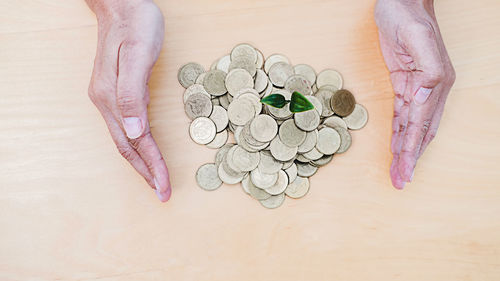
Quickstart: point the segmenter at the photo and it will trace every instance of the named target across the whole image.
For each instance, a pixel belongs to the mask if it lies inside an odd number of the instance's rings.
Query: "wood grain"
[[[499,123],[500,59],[500,2],[496,0],[471,1],[463,0],[436,0],[437,15],[448,50],[457,72],[457,81],[449,97],[438,135],[419,162],[413,183],[400,192],[392,188],[388,173],[391,155],[389,150],[393,96],[387,72],[380,53],[373,16],[373,0],[279,0],[230,1],[214,0],[157,1],[166,16],[165,44],[152,77],[150,115],[153,133],[167,160],[174,188],[172,200],[161,205],[143,180],[119,155],[99,114],[88,99],[86,92],[96,46],[96,21],[82,0],[51,1],[47,0],[0,1],[0,280],[460,280],[500,280],[500,127]],[[371,118],[366,128],[353,134],[353,144],[348,153],[335,157],[333,162],[313,176],[311,192],[301,200],[287,200],[280,209],[269,211],[245,195],[239,186],[224,186],[215,192],[205,192],[196,186],[193,176],[198,166],[213,159],[214,151],[195,144],[188,137],[188,120],[182,109],[182,89],[176,80],[177,68],[190,60],[208,66],[240,42],[250,42],[268,55],[278,52],[288,55],[293,63],[309,63],[318,70],[333,66],[345,76],[345,84],[368,109]]]

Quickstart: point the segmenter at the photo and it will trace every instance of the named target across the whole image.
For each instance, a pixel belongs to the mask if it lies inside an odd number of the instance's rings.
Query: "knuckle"
[[[118,106],[122,109],[128,109],[135,108],[138,104],[138,100],[132,91],[128,90],[122,90],[118,96],[117,97],[117,102]]]
[[[421,128],[420,128],[422,133],[426,134],[428,132],[432,121],[429,119],[425,119],[422,123]]]
[[[125,145],[117,145],[117,148],[119,152],[122,157],[129,161],[133,161],[135,157],[133,151],[129,146]]]
[[[433,27],[431,23],[427,21],[420,21],[409,25],[407,30],[413,34],[419,34],[424,36],[428,38],[432,38],[435,36],[435,32]]]
[[[112,92],[112,88],[102,83],[95,82],[91,82],[88,89],[88,95],[91,101],[95,104],[103,103],[106,99],[107,93]]]

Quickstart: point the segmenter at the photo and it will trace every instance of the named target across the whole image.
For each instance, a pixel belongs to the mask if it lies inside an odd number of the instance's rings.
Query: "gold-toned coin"
[[[244,43],[236,45],[231,52],[231,59],[233,60],[238,59],[243,57],[243,58],[247,59],[253,63],[254,64],[257,62],[258,56],[256,49],[252,46],[248,44]]]
[[[288,184],[288,177],[286,173],[282,170],[279,170],[278,174],[278,178],[275,184],[264,190],[268,193],[272,195],[276,195],[280,194],[284,192]]]
[[[254,118],[251,122],[249,127],[251,136],[256,140],[262,142],[268,142],[272,140],[276,135],[278,130],[278,126],[276,122],[273,118],[268,115],[264,114],[260,114]]]
[[[225,82],[226,74],[224,71],[218,70],[210,70],[210,71],[206,73],[204,78],[203,85],[206,91],[213,96],[221,96],[228,92],[225,86]]]
[[[286,173],[288,177],[290,183],[294,181],[297,177],[297,165],[295,163],[291,163],[293,164],[288,168],[284,170]]]
[[[351,144],[352,140],[351,136],[348,130],[345,129],[341,127],[335,127],[337,128],[333,128],[339,133],[341,139],[341,143],[339,149],[335,152],[338,154],[346,152],[349,148]]]
[[[228,118],[227,111],[221,106],[213,106],[213,108],[212,112],[209,117],[215,124],[216,125],[217,133],[219,133],[224,130],[225,130],[228,124]]]
[[[208,191],[212,191],[218,188],[222,185],[222,182],[219,177],[218,174],[217,166],[213,163],[209,163],[202,165],[198,170],[196,174],[196,180],[199,186],[203,189]]]
[[[321,117],[327,117],[331,116],[335,113],[334,112],[331,108],[331,99],[335,91],[331,91],[328,87],[322,87],[313,95],[320,101],[322,105],[322,110]]]
[[[189,96],[184,106],[187,116],[192,120],[198,117],[207,117],[211,114],[213,106],[210,98],[204,94],[200,93],[196,93]]]
[[[233,97],[242,89],[253,88],[254,86],[254,82],[253,78],[246,70],[242,69],[232,69],[227,75],[225,81],[225,86],[229,94],[233,96]]]
[[[290,63],[289,59],[285,56],[281,54],[272,54],[265,60],[264,65],[264,69],[266,73],[269,73],[270,68],[276,63],[279,62],[284,62],[288,64],[290,64]]]
[[[258,201],[262,204],[261,205],[269,209],[273,209],[278,207],[282,205],[285,199],[285,195],[286,194],[282,193],[278,195],[276,195],[270,196],[270,197],[266,199],[260,200]]]
[[[339,148],[341,143],[341,139],[339,134],[336,130],[329,127],[325,127],[325,128],[320,129],[318,133],[318,140],[316,145],[316,149],[320,152],[327,155],[330,155],[336,152]],[[315,159],[310,159],[313,160]]]
[[[312,131],[306,133],[306,137],[304,141],[298,146],[298,153],[305,153],[312,150],[316,145],[318,136],[318,130],[316,129]]]
[[[298,74],[294,74],[290,76],[289,76],[287,80],[285,81],[284,88],[285,89],[291,93],[295,92],[295,91],[300,93],[304,95],[310,95],[312,94],[312,90],[311,85],[307,78],[302,75]]]
[[[265,91],[267,87],[269,80],[267,75],[263,70],[259,69],[257,69],[256,76],[255,75],[254,89],[259,93],[261,93]]]
[[[279,128],[279,135],[281,142],[282,142],[286,145],[293,147],[298,146],[302,144],[306,138],[306,132],[298,128],[295,124],[294,120],[292,119],[288,119],[281,124]]]
[[[226,144],[228,139],[228,134],[227,130],[220,131],[222,132],[217,133],[215,137],[210,143],[206,144],[207,147],[212,149],[216,149],[220,148]]]
[[[343,119],[346,123],[348,128],[352,130],[358,130],[364,127],[366,124],[368,120],[368,113],[366,109],[361,105],[356,103],[354,111],[348,116],[344,117]]]
[[[264,189],[269,188],[275,184],[278,179],[278,173],[272,174],[266,174],[262,173],[259,169],[254,169],[254,170],[250,172],[250,178],[253,184],[257,187],[261,189]]]
[[[311,86],[315,84],[316,82],[316,73],[314,69],[310,66],[306,64],[297,64],[299,65],[295,65],[294,68],[295,73],[304,76],[309,82],[309,83]]]
[[[234,151],[232,161],[237,168],[242,171],[247,172],[251,171],[257,168],[258,165],[260,160],[260,153],[256,152],[249,152],[237,145]]]
[[[237,99],[232,101],[228,107],[227,113],[229,119],[233,124],[241,126],[245,125],[248,122],[255,116],[255,109],[251,102],[245,99]]]
[[[349,115],[353,112],[356,102],[354,97],[350,91],[343,89],[336,91],[332,96],[330,101],[332,110],[338,115],[342,117],[348,116]]]
[[[205,117],[198,117],[191,123],[189,132],[191,137],[193,141],[199,144],[207,144],[211,142],[215,137],[216,133],[216,129],[215,125],[209,118]]]
[[[310,177],[314,175],[317,172],[318,168],[308,163],[304,163],[298,162],[296,163],[297,167],[297,174],[302,177]]]
[[[229,66],[229,71],[236,69],[243,69],[247,71],[252,77],[254,77],[256,73],[256,67],[255,62],[252,62],[249,58],[245,57],[239,57],[232,60]]]
[[[293,158],[294,158],[297,153],[297,146],[293,147],[285,145],[280,139],[278,135],[271,141],[270,146],[270,151],[273,156],[276,160],[283,161],[283,162],[288,161]]]
[[[320,88],[326,85],[330,85],[334,86],[338,89],[342,89],[343,85],[343,79],[341,75],[338,71],[331,69],[327,69],[320,72],[317,76],[316,83],[318,88]]]
[[[228,73],[229,66],[231,62],[231,60],[230,55],[225,55],[227,56],[224,56],[220,59],[219,60],[216,66],[216,69],[219,70],[223,71],[226,73]]]
[[[309,179],[306,177],[297,176],[295,180],[289,184],[286,190],[285,189],[285,194],[290,197],[296,199],[300,198],[304,196],[308,193],[310,185],[309,183]]]
[[[264,150],[260,151],[260,161],[258,165],[258,168],[262,174],[275,174],[279,172],[282,168],[283,167],[283,163],[279,161],[276,160],[269,151]]]
[[[185,88],[187,88],[195,83],[195,82],[199,75],[205,72],[204,68],[200,64],[191,62],[181,67],[178,73],[178,80],[181,85]]]
[[[315,130],[318,126],[320,122],[320,116],[317,110],[310,110],[308,111],[296,113],[294,115],[294,121],[298,128],[305,131],[311,131]]]
[[[290,76],[294,75],[294,71],[293,67],[289,64],[284,62],[278,62],[274,64],[273,65],[269,70],[269,78],[273,84],[277,87],[282,88],[284,87],[285,83]]]
[[[323,124],[327,126],[335,129],[336,127],[340,127],[345,129],[348,130],[346,122],[341,118],[337,116],[332,116],[327,118],[323,121]]]

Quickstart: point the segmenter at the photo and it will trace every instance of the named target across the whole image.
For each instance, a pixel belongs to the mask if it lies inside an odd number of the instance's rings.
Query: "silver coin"
[[[215,124],[216,125],[217,133],[219,133],[226,129],[229,120],[228,119],[227,111],[221,106],[213,106],[213,108],[212,112],[209,117]]]
[[[229,102],[228,98],[229,94],[225,94],[221,96],[220,95],[219,100],[220,104],[223,108],[227,110],[228,107],[230,102]]]
[[[298,128],[305,131],[311,131],[315,130],[318,126],[320,122],[320,116],[317,110],[310,110],[308,111],[296,113],[294,115],[294,121]]]
[[[304,196],[308,193],[310,185],[309,183],[309,179],[306,177],[297,176],[297,177],[294,181],[290,183],[285,191],[285,194],[290,197],[296,199],[300,198]]]
[[[290,63],[289,59],[285,56],[281,54],[272,54],[265,60],[264,65],[264,69],[266,73],[269,73],[269,71],[272,66],[273,65],[278,62],[284,62],[288,64],[290,64]]]
[[[331,69],[327,69],[320,72],[317,76],[316,83],[318,88],[320,88],[326,85],[330,85],[334,86],[338,89],[342,89],[343,87],[343,79],[341,75],[338,71]]]
[[[331,162],[333,158],[333,155],[324,155],[324,156],[316,160],[310,161],[310,164],[316,166],[316,167],[320,167],[325,165]]]
[[[218,97],[214,97],[216,98],[211,98],[212,104],[214,106],[220,106],[220,102]]]
[[[324,154],[318,151],[316,147],[312,149],[312,150],[302,154],[305,158],[311,161],[314,160],[320,159]],[[299,158],[296,159],[299,160]]]
[[[270,151],[273,156],[276,160],[283,161],[283,162],[288,161],[293,158],[294,158],[297,153],[297,146],[293,147],[285,145],[280,139],[277,135],[271,142],[270,147]]]
[[[185,104],[184,107],[186,114],[192,120],[198,117],[207,117],[211,114],[213,107],[211,100],[208,96],[200,93],[196,93],[191,95],[190,95]]]
[[[335,129],[335,128],[340,127],[347,130],[348,128],[346,122],[340,117],[336,116],[332,116],[325,119],[322,124]]]
[[[186,102],[191,95],[199,93],[204,94],[208,97],[211,98],[210,94],[207,93],[203,86],[203,85],[198,84],[194,84],[190,86],[184,91],[183,100],[183,102],[186,103]]]
[[[307,79],[307,78],[302,75],[296,74],[289,76],[287,80],[285,81],[284,88],[288,91],[292,93],[294,92],[298,92],[302,94],[307,96],[312,94],[312,90],[311,85]]]
[[[251,180],[251,175],[250,177],[246,177],[243,179],[245,182],[241,184],[244,185],[248,191],[248,192],[254,199],[259,200],[267,199],[268,198],[272,196],[263,189],[256,187],[252,181]]]
[[[284,192],[288,184],[288,177],[286,173],[282,170],[281,169],[278,173],[278,179],[275,184],[264,190],[268,193],[272,195],[276,195],[280,194]]]
[[[210,70],[210,71],[206,73],[204,78],[203,85],[206,91],[213,96],[221,96],[228,92],[227,91],[225,84],[226,73],[224,71],[218,70]]]
[[[285,195],[286,194],[282,193],[278,195],[274,195],[266,199],[260,200],[258,201],[262,204],[261,205],[269,209],[273,209],[278,207],[282,205],[285,199]]]
[[[304,76],[309,82],[311,86],[315,84],[316,82],[316,73],[314,69],[310,66],[306,64],[299,64],[294,66],[294,70],[296,74],[299,74]]]
[[[225,71],[223,72],[228,73],[229,66],[231,62],[231,58],[230,55],[226,55],[219,59],[218,64],[217,62],[216,69],[218,70]]]
[[[257,187],[261,189],[264,189],[269,188],[275,184],[278,179],[278,173],[272,174],[266,174],[262,173],[259,169],[254,169],[254,170],[250,172],[250,178],[253,184]]]
[[[238,59],[243,57],[243,58],[247,59],[253,63],[255,64],[257,62],[258,56],[257,52],[254,47],[248,44],[244,43],[236,45],[231,52],[231,59],[233,60]]]
[[[242,181],[246,173],[244,173],[237,175],[236,176],[229,173],[227,171],[225,168],[224,161],[218,168],[218,175],[219,177],[224,183],[229,184],[236,184]]]
[[[283,163],[283,165],[282,169],[285,170],[292,166],[296,158],[297,157],[295,157],[290,160],[285,162],[281,162]]]
[[[289,104],[286,104],[284,107],[280,108],[273,107],[268,105],[266,105],[266,107],[269,112],[269,114],[279,120],[285,120],[293,116],[293,113],[290,111]],[[278,91],[274,91],[270,94],[280,94],[284,96],[286,100],[290,100],[292,94],[289,92],[285,90],[276,90]]]
[[[317,172],[318,168],[308,163],[302,163],[298,162],[296,163],[297,167],[297,174],[302,177],[310,177],[314,175]]]
[[[216,129],[215,125],[209,118],[205,117],[198,117],[191,123],[189,132],[191,137],[193,141],[199,144],[207,144],[211,142],[215,137],[216,133]]]
[[[278,126],[276,122],[273,118],[268,115],[260,114],[254,118],[251,122],[249,127],[251,136],[256,140],[262,142],[268,142],[272,140],[276,135],[278,130]]]
[[[296,158],[296,161],[303,163],[309,163],[311,160],[307,158],[302,154],[298,154]]]
[[[227,111],[229,120],[236,125],[243,126],[252,119],[255,115],[255,109],[251,102],[247,100],[241,99],[237,99],[230,103]]]
[[[288,119],[281,124],[279,128],[279,135],[280,139],[284,144],[289,146],[292,147],[298,146],[303,143],[306,138],[306,132],[299,129],[295,124],[294,120],[292,119]]]
[[[340,154],[346,152],[349,148],[351,146],[352,140],[351,136],[348,130],[345,129],[340,127],[335,128],[335,129],[339,134],[341,139],[341,143],[339,149],[335,152],[338,154]]]
[[[186,64],[179,69],[178,76],[178,80],[181,85],[185,88],[187,88],[195,83],[195,82],[199,75],[205,72],[204,68],[200,64],[191,62],[191,63]]]
[[[271,81],[268,78],[268,84],[266,88],[263,93],[263,94],[260,95],[263,97],[265,97],[271,94],[273,90],[273,86]]]
[[[219,177],[218,174],[217,166],[213,163],[209,163],[202,165],[197,171],[196,176],[196,180],[199,186],[203,189],[208,191],[212,191],[218,188],[222,185],[222,182]]]
[[[261,93],[265,91],[267,87],[269,79],[268,78],[268,77],[264,71],[260,69],[257,69],[256,76],[255,75],[254,89],[259,93]]]
[[[210,143],[206,144],[207,147],[212,149],[216,149],[220,148],[225,145],[228,139],[228,134],[227,130],[220,131],[222,132],[217,133],[215,137]]]
[[[305,153],[311,150],[316,146],[318,134],[318,130],[316,129],[312,131],[306,133],[306,137],[304,141],[298,146],[298,153]]]
[[[325,127],[325,128],[320,129],[318,133],[318,140],[316,145],[316,149],[320,152],[327,155],[330,155],[334,153],[339,149],[341,141],[340,135],[339,134],[336,130],[329,127]],[[313,160],[315,159],[310,159]]]
[[[227,143],[219,149],[216,154],[215,159],[215,163],[217,167],[221,164],[228,151],[235,145],[231,143]]]
[[[202,73],[197,77],[197,78],[195,82],[195,84],[203,85],[204,78],[206,74],[206,72]]]
[[[244,192],[250,195],[249,187],[248,186],[249,181],[250,183],[249,174],[246,174],[241,182],[242,190],[243,188]]]
[[[356,104],[354,110],[350,115],[343,118],[343,119],[346,123],[348,128],[352,130],[358,130],[364,127],[366,124],[368,120],[368,113],[366,109],[361,105],[360,104]]]
[[[239,100],[245,100],[249,101],[252,105],[254,109],[255,115],[256,116],[260,114],[262,110],[262,106],[263,106],[258,95],[253,94],[255,93],[250,92],[246,92],[246,93],[239,94],[238,97]],[[251,89],[247,89],[249,90],[256,91],[252,89]]]
[[[274,64],[273,65],[269,70],[269,78],[271,81],[276,87],[283,88],[287,79],[293,75],[294,75],[294,71],[293,67],[289,64],[284,62],[278,62]]]
[[[331,108],[330,102],[331,98],[333,95],[334,91],[329,90],[328,87],[322,87],[313,95],[320,101],[322,105],[322,110],[321,117],[326,117],[330,116],[334,114],[334,112]]]
[[[320,116],[323,110],[323,106],[319,99],[314,96],[310,95],[306,96],[305,96],[314,106],[314,108],[318,113]]]
[[[249,59],[245,57],[237,57],[239,58],[232,59],[232,60],[229,66],[229,71],[236,69],[243,69],[247,71],[252,77],[254,77],[256,73],[257,68],[256,70],[255,62],[253,62]]]
[[[237,168],[242,171],[247,172],[251,171],[257,168],[258,165],[260,160],[260,153],[256,152],[249,152],[239,146],[236,146],[236,148],[234,152],[232,158],[233,156],[232,161]]]
[[[255,87],[254,86],[254,82],[253,78],[246,70],[242,69],[232,69],[227,75],[225,81],[225,85],[228,92],[228,93],[234,97],[235,94],[242,89],[251,88]]]
[[[291,163],[293,164],[288,168],[284,170],[286,173],[288,177],[290,183],[294,181],[296,178],[298,174],[297,173],[297,165],[295,163]]]
[[[279,161],[275,160],[275,159],[269,151],[264,150],[260,151],[260,161],[258,165],[258,168],[262,174],[275,174],[279,172],[282,168],[283,167],[283,163]]]
[[[262,69],[262,68],[264,64],[264,57],[261,51],[257,49],[255,49],[257,53],[257,57],[256,66],[257,69]]]

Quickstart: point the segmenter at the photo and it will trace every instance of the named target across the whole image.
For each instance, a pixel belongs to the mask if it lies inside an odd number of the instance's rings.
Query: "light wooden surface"
[[[96,44],[96,21],[82,0],[8,0],[0,2],[0,280],[405,280],[500,280],[500,32],[500,1],[440,0],[436,5],[438,20],[457,74],[457,81],[450,95],[438,135],[419,162],[413,183],[400,192],[392,188],[389,177],[392,100],[391,86],[378,46],[372,0],[314,0],[235,1],[209,0],[157,1],[166,16],[165,44],[151,80],[152,101],[150,115],[154,134],[167,160],[174,188],[172,200],[161,205],[143,180],[118,154],[100,116],[86,95]],[[353,147],[313,176],[311,192],[301,200],[288,200],[277,210],[267,210],[243,193],[239,186],[224,186],[215,192],[204,192],[195,185],[194,174],[198,166],[213,159],[214,151],[193,143],[187,134],[189,122],[183,111],[181,97],[183,91],[176,81],[177,68],[189,61],[197,61],[208,67],[215,59],[225,54],[238,42],[253,43],[267,55],[278,51],[288,55],[293,63],[309,63],[318,70],[329,67],[338,68],[344,75],[346,85],[369,110],[370,122],[364,129],[353,133]]]

